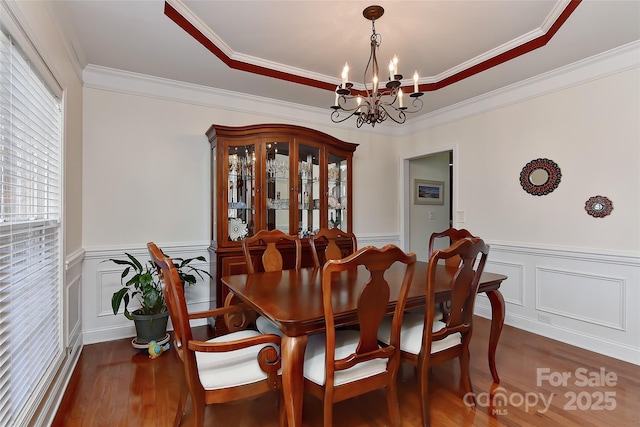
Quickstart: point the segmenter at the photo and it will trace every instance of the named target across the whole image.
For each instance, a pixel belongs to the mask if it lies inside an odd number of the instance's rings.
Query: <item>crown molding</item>
[[[512,40],[451,68],[437,75],[421,78],[419,84],[427,83],[437,86],[439,82],[457,75],[482,64],[493,60],[501,55],[508,55],[508,52],[515,50],[530,43],[534,43],[538,39],[543,38],[548,34],[554,35],[553,27],[557,24],[562,25],[565,20],[561,18],[564,12],[570,4],[570,0],[563,0],[557,2],[555,6],[540,27],[530,31]],[[405,84],[412,85],[412,80],[408,79]],[[571,12],[576,8],[574,7]]]
[[[320,74],[236,52],[204,22],[181,0],[165,0],[165,15],[173,21],[225,64],[231,68],[314,87],[333,91],[333,87],[340,81],[334,76],[328,76]],[[577,8],[583,0],[559,0],[539,27],[508,42],[444,71],[440,75],[424,77],[419,80],[419,89],[424,92],[434,91],[451,85],[546,45]],[[364,82],[354,84],[354,90],[364,90]],[[409,86],[413,83],[411,79],[402,81],[402,85]]]
[[[296,122],[344,129],[344,125],[335,124],[330,121],[328,110],[261,97],[130,72],[92,65],[88,65],[83,71],[84,87],[136,95],[244,113],[261,115],[277,121],[290,122],[294,116]],[[493,91],[415,118],[403,125],[375,127],[375,132],[396,136],[401,136],[459,120],[541,96],[621,72],[640,67],[640,40],[552,71]],[[374,131],[362,129],[358,132]]]
[[[256,114],[278,120],[290,122],[292,117],[301,122],[323,125],[330,125],[329,115],[325,109],[313,107],[257,96],[162,78],[89,64],[83,71],[83,77],[84,87],[159,99],[249,114]]]
[[[640,67],[640,41],[636,41],[617,48],[554,70],[455,104],[418,117],[412,121],[411,131],[417,131],[464,119],[470,117],[548,94],[615,74]]]

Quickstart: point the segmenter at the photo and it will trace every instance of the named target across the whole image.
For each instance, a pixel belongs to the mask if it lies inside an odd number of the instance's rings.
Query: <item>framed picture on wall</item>
[[[414,204],[437,205],[444,205],[444,181],[439,181],[415,179],[414,182]]]

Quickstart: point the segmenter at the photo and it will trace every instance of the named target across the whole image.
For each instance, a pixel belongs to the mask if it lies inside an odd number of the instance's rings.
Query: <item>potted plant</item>
[[[124,314],[127,319],[134,320],[136,328],[136,344],[144,345],[153,340],[159,342],[165,339],[169,313],[166,306],[156,266],[150,260],[144,264],[129,253],[125,253],[127,259],[110,259],[106,260],[125,267],[121,275],[122,288],[115,292],[112,297],[112,308],[115,316],[119,313],[120,307],[124,302]],[[208,271],[189,265],[194,261],[207,261],[202,255],[194,258],[172,258],[182,280],[185,285],[194,285],[197,281],[197,276],[203,279],[205,275],[211,277]],[[128,309],[131,299],[136,299],[139,303],[140,307],[130,313]]]

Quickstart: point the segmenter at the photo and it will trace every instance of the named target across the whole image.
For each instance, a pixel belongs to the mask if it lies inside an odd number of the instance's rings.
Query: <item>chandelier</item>
[[[384,10],[381,6],[369,6],[363,10],[363,16],[372,22],[372,34],[370,39],[371,53],[364,74],[364,91],[356,91],[352,92],[353,84],[348,81],[348,64],[345,64],[342,74],[342,83],[336,87],[334,104],[332,108],[331,119],[335,124],[356,116],[356,124],[359,129],[364,123],[371,124],[373,128],[376,123],[380,123],[389,118],[400,125],[406,121],[406,113],[416,113],[422,109],[423,102],[420,98],[423,94],[418,87],[418,75],[416,70],[413,77],[414,91],[410,95],[411,109],[404,105],[401,83],[403,76],[398,73],[398,61],[396,56],[389,62],[389,77],[385,87],[381,88],[379,79],[380,73],[377,58],[377,51],[381,43],[381,35],[375,32],[375,20],[383,16]],[[367,74],[369,74],[371,83],[367,83]]]

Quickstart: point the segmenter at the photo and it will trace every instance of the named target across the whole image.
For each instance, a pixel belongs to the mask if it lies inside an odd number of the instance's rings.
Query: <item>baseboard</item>
[[[132,321],[131,324],[127,326],[121,326],[106,328],[98,328],[90,330],[83,330],[83,341],[85,345],[93,344],[101,342],[111,341],[121,339],[129,338],[133,339],[136,335],[135,328]],[[207,319],[195,319],[190,322],[192,327],[207,325]],[[170,325],[167,330],[172,332],[173,328]]]
[[[605,340],[599,337],[594,337],[571,330],[552,325],[545,324],[526,317],[507,313],[505,317],[505,324],[538,335],[565,343],[580,348],[640,366],[640,348],[636,348],[615,342]],[[475,314],[484,318],[491,319],[491,307],[477,304],[475,308]]]

